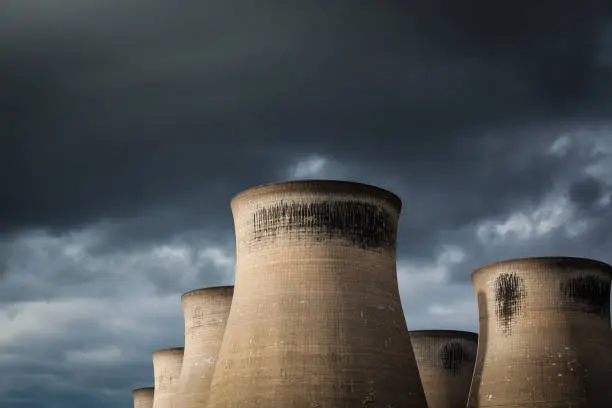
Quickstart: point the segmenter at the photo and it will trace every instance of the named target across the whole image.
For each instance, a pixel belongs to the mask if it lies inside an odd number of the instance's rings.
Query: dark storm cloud
[[[610,256],[609,249],[612,244],[612,202],[608,201],[602,203],[602,199],[607,195],[612,199],[612,185],[605,183],[598,179],[591,177],[586,177],[572,184],[569,190],[570,198],[578,207],[578,211],[580,216],[591,223],[591,228],[587,237],[582,237],[581,242],[580,249],[591,253],[596,257],[602,258],[608,262],[612,263],[612,257]]]
[[[365,168],[385,166],[399,172],[427,171],[432,177],[473,172],[475,167],[463,164],[488,153],[477,144],[485,137],[500,138],[481,131],[495,126],[553,120],[558,115],[597,115],[609,90],[607,73],[597,65],[602,25],[610,13],[600,2],[587,1],[580,4],[515,2],[498,10],[485,1],[439,2],[340,2],[318,6],[295,2],[250,4],[242,1],[218,3],[112,2],[105,6],[76,7],[67,1],[58,2],[55,9],[33,11],[15,2],[2,20],[12,20],[2,28],[13,44],[1,57],[0,70],[11,79],[2,97],[3,136],[2,149],[2,225],[6,228],[39,226],[63,229],[103,217],[132,217],[145,209],[180,208],[190,222],[227,225],[227,200],[243,187],[277,178],[275,166],[288,164],[304,151],[324,151],[343,161],[359,161]]]
[[[573,183],[569,189],[569,198],[582,209],[589,210],[601,199],[607,187],[602,181],[593,177],[586,177]]]
[[[440,26],[447,30],[460,33],[460,37],[476,51],[487,51],[493,59],[500,56],[511,59],[523,69],[534,88],[534,95],[538,95],[550,106],[573,111],[578,100],[585,102],[592,98],[601,84],[603,66],[598,65],[597,57],[600,52],[602,29],[609,18],[611,6],[604,2],[595,1],[575,2],[536,1],[522,0],[500,4],[481,0],[470,0],[466,2],[454,2],[439,0],[431,2],[429,7],[433,12],[434,19],[442,18]]]

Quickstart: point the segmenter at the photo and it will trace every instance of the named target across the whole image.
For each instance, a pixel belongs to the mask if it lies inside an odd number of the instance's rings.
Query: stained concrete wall
[[[396,273],[396,233],[401,202],[394,194],[374,187],[356,183],[324,181],[298,181],[255,187],[236,196],[231,202],[236,232],[237,260],[234,298],[213,379],[208,408],[290,407],[294,408],[395,407],[426,408],[426,403],[400,301]]]
[[[473,373],[477,349],[478,334],[470,332],[447,330],[420,330],[410,332],[411,341],[429,408],[465,408]]]
[[[138,388],[133,390],[133,396],[134,408],[153,408],[154,392],[154,387],[147,387],[145,388]]]
[[[182,364],[184,348],[170,348],[155,351],[152,355],[153,361],[155,389],[154,397],[153,408],[174,408],[175,386],[179,376]]]
[[[223,286],[198,289],[185,293],[182,297],[182,303],[185,327],[185,342],[183,362],[180,376],[176,385],[175,408],[204,408],[209,394],[210,384],[230,309],[233,293],[233,286]]]
[[[576,258],[553,257],[511,260],[496,263],[477,270],[471,275],[478,300],[479,318],[479,345],[474,377],[471,389],[468,407],[493,407],[600,408],[609,407],[612,400],[612,388],[609,384],[612,373],[612,332],[610,328],[610,289],[612,267],[598,261]]]

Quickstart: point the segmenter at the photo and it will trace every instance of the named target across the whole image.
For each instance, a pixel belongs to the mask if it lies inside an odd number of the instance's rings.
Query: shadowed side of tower
[[[176,408],[202,408],[206,406],[206,402],[209,394],[210,386],[219,349],[221,345],[232,300],[233,292],[233,286],[223,286],[198,289],[185,293],[182,297],[182,303],[185,326],[185,342],[183,362],[180,376],[176,386]]]
[[[612,372],[612,332],[610,328],[610,286],[612,278],[612,267],[602,262],[582,258],[548,257],[510,260],[489,265],[475,271],[472,276],[475,291],[478,297],[479,319],[479,340],[477,360],[469,398],[468,407],[514,407],[521,406],[555,408],[608,408],[612,400],[612,388],[608,385]]]
[[[182,364],[184,348],[176,348],[160,349],[152,353],[153,361],[155,389],[154,397],[153,408],[174,408],[175,386],[179,376]]]
[[[410,331],[411,341],[429,408],[465,408],[472,378],[477,349],[478,335],[470,332],[443,330]]]
[[[233,301],[212,383],[208,408],[289,407],[293,408],[396,407],[426,408],[426,403],[400,302],[396,272],[396,233],[401,201],[394,195],[378,188],[357,183],[326,181],[298,181],[260,186],[241,193],[232,200],[237,249],[236,281]]]
[[[152,408],[154,400],[154,387],[147,387],[145,388],[138,388],[133,390],[133,396],[134,408]]]

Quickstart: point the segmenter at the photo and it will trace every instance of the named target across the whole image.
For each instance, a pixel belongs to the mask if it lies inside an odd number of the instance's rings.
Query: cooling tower
[[[612,405],[612,388],[609,383],[612,376],[612,332],[610,328],[610,290],[612,267],[602,262],[578,258],[551,257],[512,260],[496,263],[477,270],[471,275],[478,301],[479,317],[479,347],[468,407],[606,408]]]
[[[163,349],[153,352],[153,361],[155,388],[153,408],[174,408],[175,386],[179,376],[182,364],[184,348],[170,348],[168,349]]]
[[[429,408],[465,408],[467,403],[468,395],[473,373],[477,349],[478,335],[470,332],[446,330],[423,330],[421,331],[411,331],[410,336],[418,368]]]
[[[182,296],[182,302],[185,326],[185,348],[181,373],[176,388],[176,395],[175,399],[177,408],[204,408],[207,400],[218,352],[222,341],[233,295],[233,286],[197,289],[186,293]]]
[[[426,404],[399,297],[396,273],[396,234],[401,201],[391,193],[374,187],[356,183],[327,181],[296,181],[255,187],[236,196],[231,203],[236,233],[237,259],[234,297],[212,383],[208,408],[261,407],[321,408],[368,407],[425,408]]]
[[[138,388],[133,390],[133,394],[134,408],[153,408],[154,392],[154,387],[148,387],[146,388]]]

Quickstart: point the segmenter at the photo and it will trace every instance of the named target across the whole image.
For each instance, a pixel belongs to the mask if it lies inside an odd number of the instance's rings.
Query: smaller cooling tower
[[[421,379],[429,408],[465,408],[467,401],[477,352],[478,334],[470,332],[445,330],[423,330],[421,331],[411,331],[410,336]]]
[[[543,408],[609,408],[612,404],[612,389],[609,384],[612,373],[612,332],[610,328],[610,289],[612,278],[612,266],[595,260],[565,257],[542,257],[502,261],[478,269],[471,274],[479,311],[479,340],[477,357],[467,408],[511,408],[520,407]]]
[[[182,303],[185,326],[185,349],[180,377],[176,386],[176,398],[177,408],[204,408],[209,393],[210,385],[230,309],[233,293],[233,286],[223,286],[198,289],[185,293],[182,297]]]
[[[138,388],[133,390],[133,394],[134,408],[153,408],[154,392],[155,388],[151,387],[147,387],[145,388]]]
[[[182,348],[173,348],[157,350],[152,355],[153,361],[155,388],[154,399],[153,404],[153,408],[174,408],[174,402],[175,388],[180,372],[182,365],[184,349]]]

